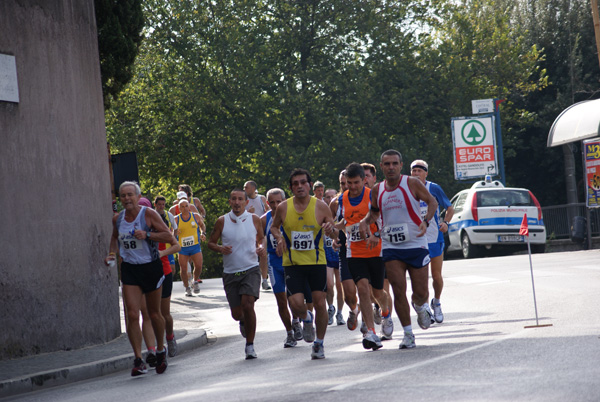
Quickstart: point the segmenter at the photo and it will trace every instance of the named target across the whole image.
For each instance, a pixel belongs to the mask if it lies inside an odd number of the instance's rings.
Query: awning
[[[566,109],[557,117],[552,126],[548,137],[547,146],[550,147],[561,145],[585,139],[598,137],[600,128],[600,99],[579,102]]]

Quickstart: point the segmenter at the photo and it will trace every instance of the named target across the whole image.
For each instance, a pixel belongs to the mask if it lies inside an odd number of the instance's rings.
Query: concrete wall
[[[108,249],[111,226],[110,184],[93,0],[1,0],[0,5],[0,53],[14,55],[16,59],[20,100],[19,104],[0,102],[0,205],[2,228],[0,232],[0,359],[79,347],[111,340],[120,334],[117,272],[106,267],[102,261]]]

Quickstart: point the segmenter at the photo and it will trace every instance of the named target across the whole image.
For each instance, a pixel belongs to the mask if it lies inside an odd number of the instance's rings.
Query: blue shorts
[[[444,242],[442,239],[442,241],[434,243],[429,243],[428,245],[430,258],[434,258],[439,256],[443,254],[444,246]]]
[[[190,256],[201,252],[201,249],[200,244],[197,244],[192,246],[186,247],[182,247],[178,254],[180,254],[188,256]]]
[[[273,263],[270,258],[268,268],[270,281],[274,293],[281,293],[286,291],[285,276],[284,269],[281,261]]]
[[[175,265],[175,262],[174,255],[168,255],[169,264],[171,265]]]
[[[425,248],[414,248],[410,249],[383,249],[383,260],[384,262],[396,260],[403,262],[408,265],[414,268],[420,268],[424,267],[428,265],[430,261],[429,250]]]

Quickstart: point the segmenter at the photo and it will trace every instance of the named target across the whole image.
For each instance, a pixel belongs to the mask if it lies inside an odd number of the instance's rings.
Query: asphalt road
[[[152,372],[145,376],[133,378],[125,372],[20,396],[12,400],[51,401],[113,401],[117,400],[188,401],[292,401],[303,400],[335,401],[360,400],[395,401],[596,401],[600,400],[600,315],[595,309],[600,287],[600,250],[532,255],[539,323],[548,327],[524,328],[536,324],[529,260],[528,255],[447,261],[444,267],[445,287],[442,299],[445,321],[424,331],[417,327],[414,311],[412,316],[417,348],[410,350],[398,350],[402,330],[396,317],[394,338],[376,352],[363,350],[360,331],[351,332],[344,326],[329,326],[325,340],[326,360],[311,361],[309,344],[302,342],[295,348],[283,349],[285,334],[277,313],[275,300],[272,292],[263,292],[257,304],[258,330],[255,346],[259,359],[244,361],[244,344],[235,322],[231,319],[220,280],[205,280],[200,297],[184,300],[181,285],[175,286],[174,302],[188,302],[196,307],[189,315],[200,316],[211,339],[208,345],[188,354],[171,359],[168,370],[161,376]]]

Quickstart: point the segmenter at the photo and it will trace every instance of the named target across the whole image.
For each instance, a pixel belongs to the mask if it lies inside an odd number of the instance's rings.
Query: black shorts
[[[151,262],[143,264],[130,264],[123,261],[121,265],[121,280],[124,285],[136,286],[140,287],[143,293],[149,293],[160,288],[164,280],[164,274],[161,260],[157,259]]]
[[[170,273],[166,275],[165,274],[165,278],[163,282],[162,291],[162,296],[161,296],[163,299],[170,298],[172,294],[173,280],[173,273]]]
[[[346,250],[344,246],[343,251],[343,253],[341,249],[340,252],[339,257],[339,266],[341,279],[342,281],[349,280],[353,280],[353,278],[350,272],[348,265],[348,259],[346,256]]]
[[[327,292],[327,272],[326,265],[294,265],[292,266],[284,266],[287,292],[289,296],[299,293],[303,293],[308,302],[309,295],[315,291]]]
[[[348,258],[348,267],[356,284],[360,279],[367,279],[373,288],[378,290],[383,289],[383,286],[385,274],[385,268],[381,257],[372,257],[370,258]]]

